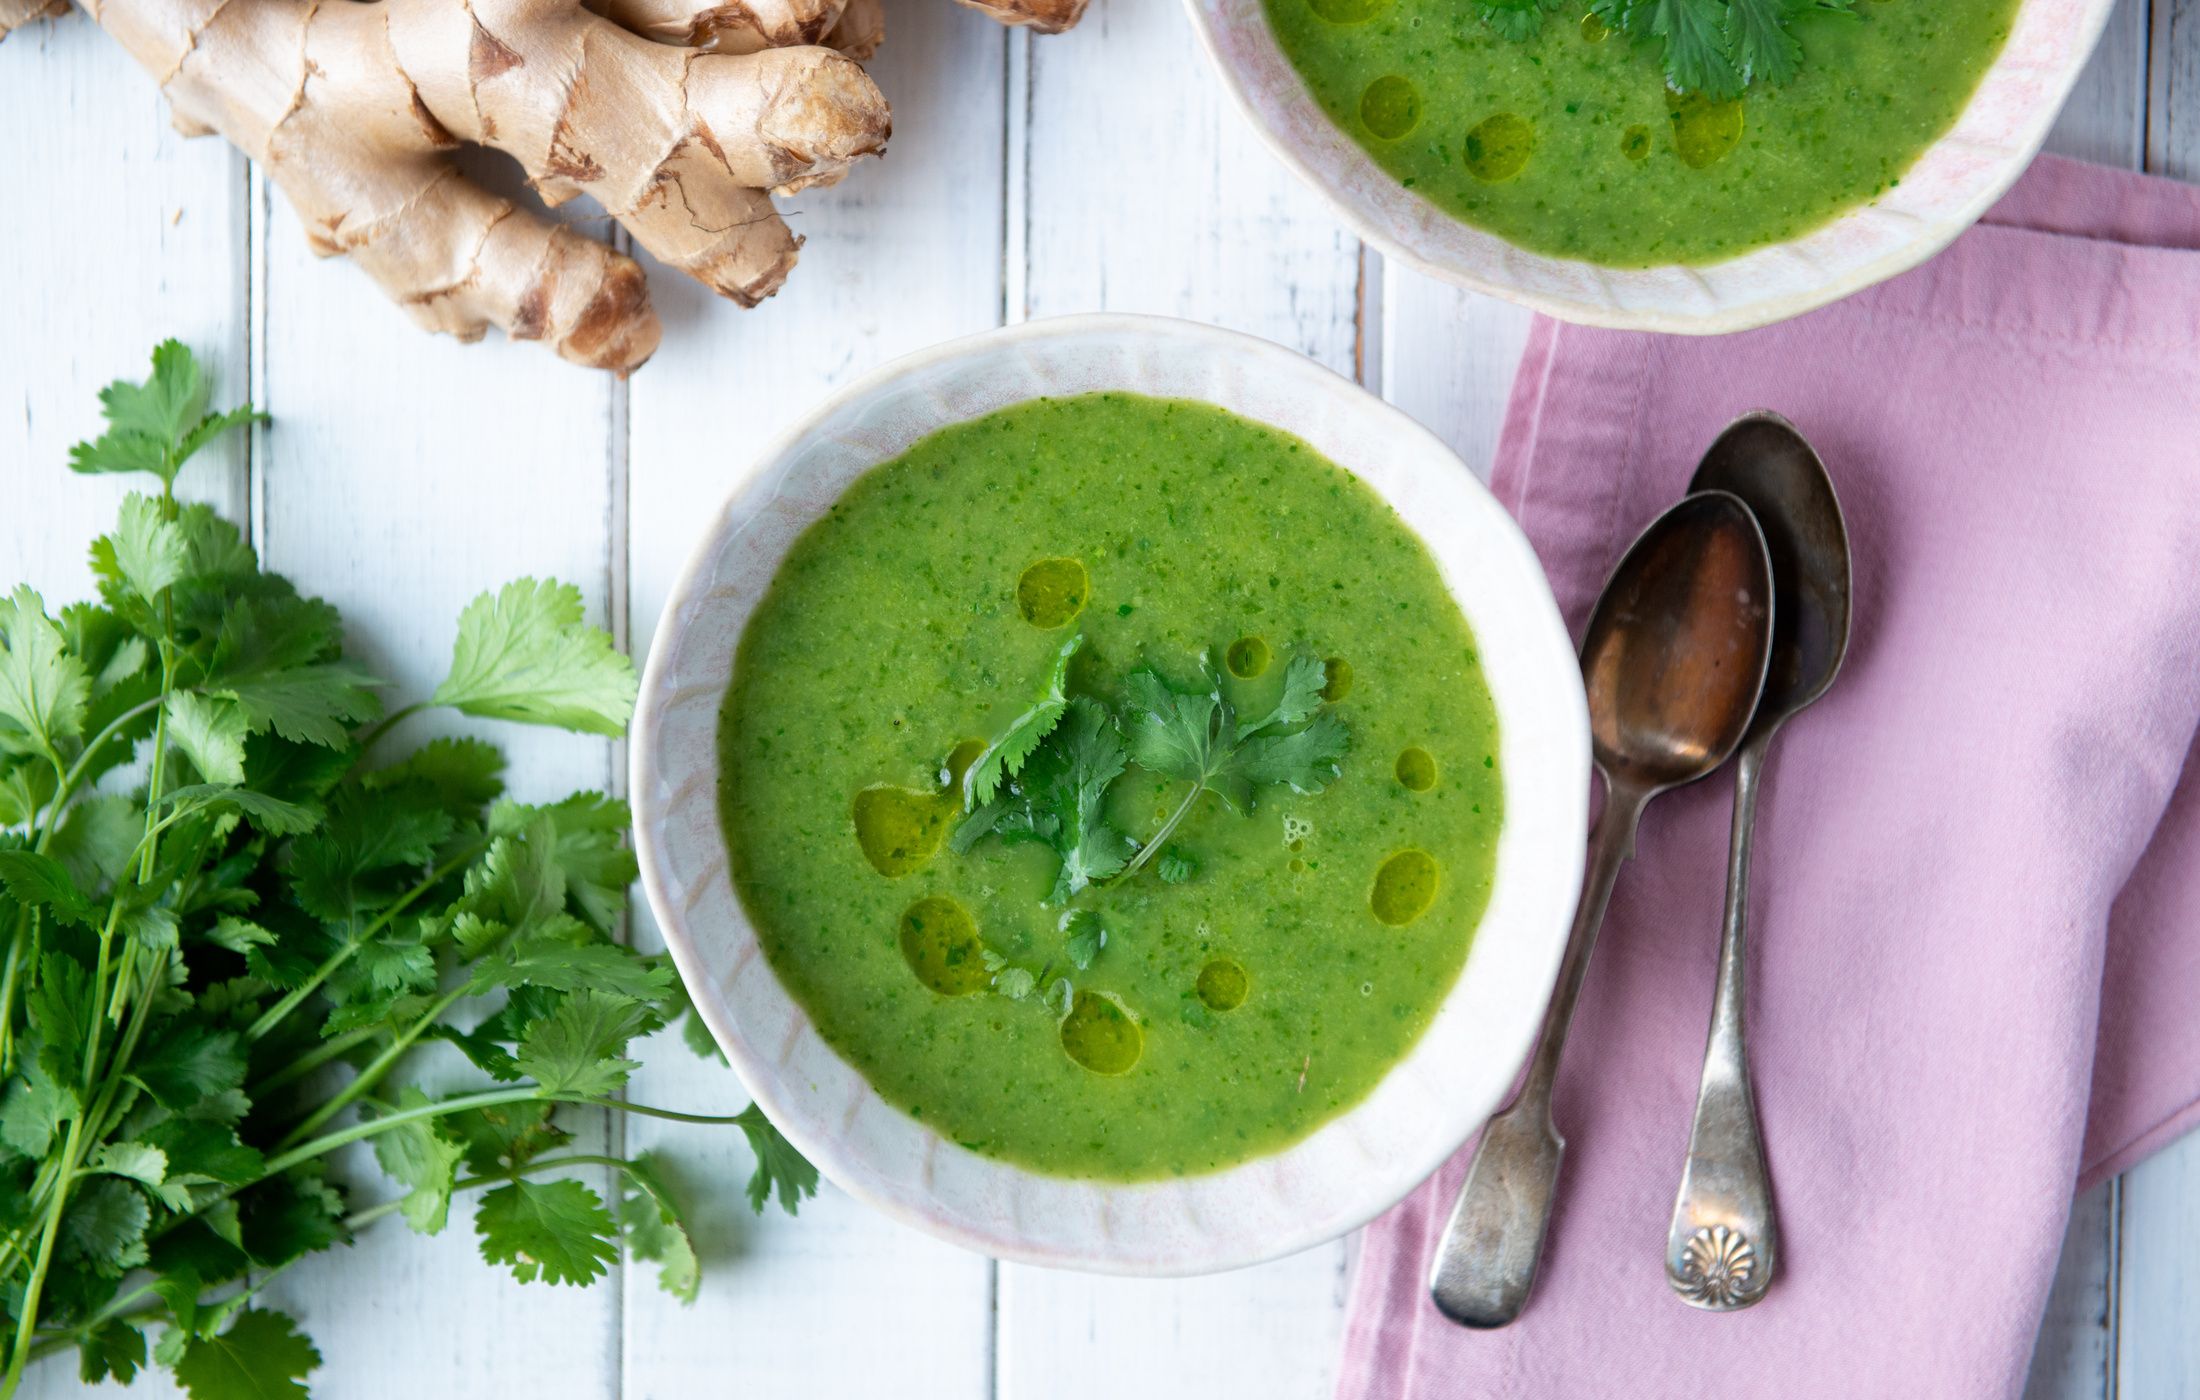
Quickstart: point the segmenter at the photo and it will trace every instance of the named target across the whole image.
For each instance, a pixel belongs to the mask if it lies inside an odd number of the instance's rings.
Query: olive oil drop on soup
[[[1418,1039],[1458,977],[1488,896],[1503,808],[1496,719],[1469,628],[1423,545],[1374,492],[1291,436],[1198,402],[1099,394],[1029,402],[939,431],[863,477],[796,542],[743,635],[720,719],[720,802],[734,883],[771,967],[834,1048],[888,1101],[969,1149],[1055,1175],[1130,1181],[1214,1171],[1287,1146],[1362,1099]]]

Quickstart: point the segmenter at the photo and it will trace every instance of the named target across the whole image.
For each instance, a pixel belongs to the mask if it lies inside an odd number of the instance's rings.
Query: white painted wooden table
[[[121,487],[67,476],[66,445],[94,431],[96,387],[142,371],[150,342],[173,333],[211,358],[224,400],[249,393],[277,422],[187,481],[249,527],[269,563],[344,609],[357,651],[415,695],[439,676],[457,606],[477,591],[528,571],[571,579],[639,655],[696,523],[761,440],[832,387],[906,350],[1010,320],[1095,309],[1165,312],[1237,327],[1292,346],[1395,400],[1485,472],[1527,317],[1382,264],[1265,154],[1210,80],[1175,0],[1097,0],[1078,32],[1036,41],[939,0],[897,0],[877,77],[895,105],[893,154],[791,207],[808,245],[787,292],[746,314],[661,270],[653,280],[666,343],[629,384],[568,367],[533,347],[427,340],[353,269],[312,259],[287,207],[220,142],[179,140],[145,79],[80,16],[0,43],[0,130],[9,136],[0,222],[0,583],[28,578],[54,603],[90,593],[84,544],[109,522]],[[748,1218],[733,1189],[749,1168],[737,1135],[642,1121],[591,1130],[676,1154],[690,1189],[718,1183],[703,1223],[709,1281],[693,1309],[677,1308],[639,1268],[585,1290],[519,1286],[478,1262],[465,1225],[425,1242],[389,1222],[280,1281],[278,1302],[300,1316],[324,1352],[321,1397],[904,1397],[927,1400],[1326,1396],[1332,1384],[1351,1249],[1343,1242],[1243,1273],[1172,1284],[1106,1280],[994,1264],[891,1224],[830,1189],[797,1220]],[[2157,1400],[2200,1395],[2200,1140],[2191,1140],[2078,1201],[2028,1391],[2037,1400]],[[2200,0],[2125,0],[2050,145],[2097,160],[2200,179]],[[503,731],[526,797],[624,783],[619,745]],[[744,1098],[734,1077],[661,1037],[633,1088],[641,1099],[732,1112]],[[39,1374],[37,1394],[76,1394],[72,1364]]]

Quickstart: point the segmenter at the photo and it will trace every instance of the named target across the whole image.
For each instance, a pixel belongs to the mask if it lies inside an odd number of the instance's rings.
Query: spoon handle
[[[1550,1102],[1557,1066],[1593,948],[1621,864],[1629,855],[1645,794],[1611,791],[1598,824],[1588,875],[1535,1052],[1514,1102],[1486,1123],[1457,1203],[1435,1255],[1429,1285],[1436,1307],[1452,1320],[1476,1329],[1502,1327],[1518,1316],[1532,1290],[1551,1213],[1564,1144],[1552,1120]]]
[[[1754,737],[1738,756],[1729,870],[1716,991],[1688,1157],[1669,1230],[1666,1264],[1668,1281],[1681,1299],[1701,1309],[1731,1312],[1762,1299],[1777,1265],[1778,1230],[1746,1057],[1744,1003],[1744,948],[1752,831],[1761,771],[1771,734]]]

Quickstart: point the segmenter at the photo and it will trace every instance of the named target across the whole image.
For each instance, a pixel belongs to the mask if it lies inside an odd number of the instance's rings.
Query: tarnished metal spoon
[[[1747,1307],[1762,1298],[1776,1269],[1780,1239],[1745,1052],[1744,942],[1752,828],[1762,768],[1772,741],[1783,722],[1823,694],[1840,668],[1849,635],[1851,571],[1846,529],[1838,500],[1820,459],[1790,422],[1773,413],[1747,414],[1728,427],[1708,450],[1691,482],[1692,490],[1724,490],[1742,499],[1756,515],[1770,552],[1776,602],[1772,654],[1763,694],[1738,758],[1728,880],[1715,998],[1688,1157],[1669,1231],[1667,1278],[1680,1298],[1699,1308],[1722,1311]]]
[[[1551,1120],[1551,1097],[1560,1055],[1619,866],[1631,853],[1639,816],[1651,797],[1714,771],[1742,739],[1758,701],[1772,644],[1773,582],[1764,539],[1748,508],[1732,494],[1712,492],[1690,496],[1659,517],[1630,547],[1604,588],[1587,627],[1582,652],[1594,757],[1606,790],[1585,884],[1537,1045],[1518,1096],[1487,1123],[1432,1269],[1429,1288],[1440,1311],[1471,1327],[1500,1327],[1518,1316],[1532,1289],[1552,1207],[1564,1143]]]

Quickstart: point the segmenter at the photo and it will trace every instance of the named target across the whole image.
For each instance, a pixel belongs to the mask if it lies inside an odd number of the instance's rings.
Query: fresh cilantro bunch
[[[1157,873],[1166,883],[1179,883],[1195,873],[1192,859],[1166,845],[1204,793],[1213,792],[1240,815],[1252,811],[1258,788],[1281,785],[1306,794],[1322,792],[1335,776],[1349,739],[1343,722],[1324,707],[1325,665],[1304,654],[1290,660],[1278,704],[1258,718],[1241,719],[1210,659],[1201,656],[1199,686],[1182,691],[1150,667],[1130,673],[1122,721],[1098,698],[1067,694],[1067,668],[1083,642],[1074,635],[1060,649],[1041,695],[983,752],[965,777],[966,817],[949,841],[962,854],[988,835],[1008,843],[1039,842],[1052,848],[1061,861],[1049,902],[1063,903],[1091,885],[1126,878],[1158,856]],[[1191,786],[1161,826],[1142,845],[1108,824],[1105,814],[1106,792],[1131,763]],[[1045,972],[1012,980],[1026,994],[1050,989]],[[1099,948],[1097,924],[1071,948]]]
[[[1791,29],[1795,20],[1810,13],[1853,14],[1853,0],[1592,0],[1591,11],[1610,27],[1633,38],[1661,43],[1666,84],[1676,92],[1723,100],[1737,97],[1752,83],[1784,84],[1798,73],[1803,53]]]
[[[103,392],[108,431],[71,454],[77,472],[150,472],[161,490],[125,500],[116,529],[91,546],[101,601],[49,612],[27,587],[0,598],[0,1339],[0,1397],[13,1392],[30,1360],[74,1349],[84,1381],[128,1379],[157,1360],[198,1400],[300,1396],[319,1355],[290,1319],[253,1301],[270,1277],[389,1213],[428,1234],[445,1228],[455,1198],[471,1198],[482,1255],[525,1281],[588,1283],[625,1248],[658,1264],[665,1289],[692,1300],[700,1283],[697,1256],[661,1162],[561,1152],[567,1104],[683,1116],[614,1100],[633,1069],[630,1046],[687,1010],[674,970],[613,940],[634,870],[625,804],[592,792],[534,806],[504,796],[499,752],[479,739],[439,739],[387,762],[374,743],[422,707],[611,735],[624,732],[635,676],[566,585],[524,579],[475,600],[461,615],[450,674],[427,701],[384,715],[377,680],[345,660],[338,613],[266,571],[234,526],[173,494],[177,471],[219,433],[260,417],[248,407],[211,414],[200,366],[172,340],[155,351],[152,378]],[[754,1108],[729,1119],[756,1149],[751,1207],[814,1193],[816,1174]],[[430,1095],[404,1078],[413,1052],[434,1041],[453,1045],[482,1076],[466,1093]],[[366,1141],[397,1194],[361,1209],[329,1171],[329,1153]],[[567,1171],[608,1165],[622,1184],[610,1202]]]

